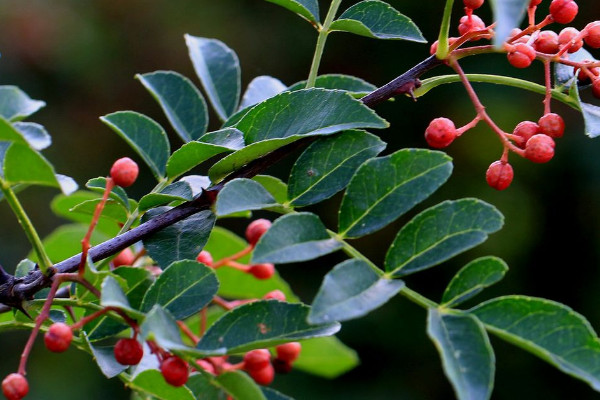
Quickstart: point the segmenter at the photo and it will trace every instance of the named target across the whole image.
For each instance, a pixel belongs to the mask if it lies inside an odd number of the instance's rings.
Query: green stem
[[[16,216],[18,221],[22,227],[36,254],[38,259],[38,265],[41,272],[45,275],[52,264],[47,254],[40,238],[27,214],[9,184],[4,181],[0,180],[0,187],[7,202]]]
[[[405,285],[400,292],[401,296],[402,295],[411,301],[417,304],[426,309],[431,308],[438,308],[440,305],[407,287]]]
[[[331,230],[327,230],[330,236],[341,244],[343,245],[342,250],[349,256],[353,258],[362,260],[374,270],[379,276],[383,276],[382,270],[370,260],[356,249],[348,243],[339,235]]]
[[[332,0],[330,7],[323,24],[320,28],[316,46],[314,54],[308,79],[306,84],[306,88],[310,88],[315,86],[317,76],[327,37],[330,32],[329,30],[339,7],[341,3],[341,0]]]
[[[448,41],[452,10],[453,6],[454,0],[446,0],[446,4],[438,38],[438,47],[436,53],[436,57],[439,59],[445,59],[448,55],[448,50],[449,46]]]

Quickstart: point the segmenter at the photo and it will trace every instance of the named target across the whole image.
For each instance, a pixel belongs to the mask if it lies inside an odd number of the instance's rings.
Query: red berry
[[[592,92],[595,98],[600,98],[600,79],[598,78],[594,80],[592,84]]]
[[[300,353],[301,349],[301,344],[298,342],[292,342],[276,346],[276,350],[277,358],[286,361],[291,362],[295,361],[298,357]]]
[[[556,22],[562,24],[567,24],[573,21],[578,11],[578,7],[577,3],[573,0],[553,0],[550,5],[550,13]]]
[[[430,146],[434,148],[442,148],[446,147],[452,143],[458,134],[454,124],[449,118],[437,118],[431,121],[425,132],[425,139]]]
[[[524,148],[528,140],[534,135],[540,132],[538,124],[534,122],[530,121],[522,121],[517,125],[513,131],[513,134],[522,138],[522,143],[519,144],[520,147]]]
[[[284,293],[280,290],[274,290],[269,292],[263,296],[263,299],[274,299],[280,301],[286,301],[286,297]]]
[[[258,279],[264,280],[272,277],[275,271],[275,266],[270,263],[264,263],[262,264],[255,264],[250,266],[249,273],[253,275]]]
[[[198,255],[196,259],[197,261],[206,265],[210,267],[213,265],[213,258],[210,252],[206,251],[207,250],[202,250]]]
[[[115,358],[120,364],[125,365],[137,365],[141,360],[143,356],[143,349],[141,344],[137,340],[132,338],[126,339],[120,339],[116,344],[114,348],[114,354]]]
[[[266,231],[270,228],[272,224],[269,220],[265,219],[259,219],[250,223],[247,228],[245,234],[246,238],[250,245],[255,245]]]
[[[553,31],[546,30],[548,31],[541,31],[533,44],[536,51],[547,54],[553,54],[557,53],[559,49],[559,45],[558,34]]]
[[[285,374],[289,373],[292,369],[292,363],[281,359],[275,358],[273,361],[273,367],[275,371],[276,372],[280,374]]]
[[[538,5],[543,1],[541,0],[531,0],[529,6],[530,7],[534,7]]]
[[[135,260],[135,256],[131,249],[127,248],[122,251],[114,258],[112,262],[114,267],[116,268],[120,266],[132,266]]]
[[[489,186],[497,190],[503,190],[509,187],[513,179],[514,175],[513,168],[508,162],[494,161],[488,168],[486,172],[486,180]]]
[[[590,80],[590,74],[594,76],[594,81],[600,74],[600,69],[597,67],[589,67],[585,68],[573,67],[574,71],[577,75],[579,81],[582,82],[586,82]],[[587,64],[593,62],[590,60],[584,60],[580,62],[583,64]]]
[[[482,6],[484,2],[484,0],[463,0],[465,7],[472,9],[476,9]]]
[[[51,325],[49,329],[44,336],[44,341],[46,346],[50,351],[55,352],[62,352],[66,351],[69,347],[73,336],[71,328],[67,325],[63,323],[58,322]]]
[[[600,21],[595,21],[589,25],[586,32],[586,36],[584,37],[585,43],[589,46],[593,48],[600,48]]]
[[[29,387],[28,383],[26,379],[23,375],[15,373],[10,373],[2,382],[2,390],[5,397],[9,400],[19,400],[25,397],[29,391]]]
[[[527,44],[523,43],[517,43],[511,51],[507,55],[508,60],[511,65],[517,68],[526,68],[531,65],[536,56],[535,51],[533,47]]]
[[[574,40],[580,32],[576,29],[572,27],[565,28],[559,33],[558,38],[559,45],[562,49],[563,46],[568,46],[568,52],[573,53],[579,50],[583,45],[583,39]]]
[[[565,127],[565,123],[563,119],[560,115],[553,113],[547,113],[539,119],[538,124],[540,128],[540,132],[552,138],[559,138],[563,136],[564,131]]]
[[[269,350],[265,349],[257,349],[249,351],[245,354],[243,359],[244,363],[244,368],[246,371],[257,370],[261,369],[265,367],[270,363],[271,357]]]
[[[554,149],[555,145],[554,141],[551,137],[544,134],[538,134],[530,138],[526,145],[525,150],[525,157],[531,161],[538,163],[544,163],[549,161],[553,158],[554,154]]]
[[[481,18],[473,14],[469,16],[467,15],[461,17],[460,22],[458,29],[459,33],[461,36],[472,31],[482,30],[486,27],[485,23],[481,19]]]
[[[162,374],[166,382],[173,386],[178,387],[183,385],[187,382],[189,374],[188,363],[180,358],[176,356],[170,356],[161,362],[160,369]]]
[[[269,385],[273,381],[275,373],[273,365],[269,363],[264,367],[260,369],[250,370],[248,371],[249,375],[253,378],[255,382],[261,385]]]
[[[139,171],[138,165],[131,159],[127,157],[116,160],[110,171],[110,175],[116,185],[123,187],[127,187],[132,185],[137,178]]]

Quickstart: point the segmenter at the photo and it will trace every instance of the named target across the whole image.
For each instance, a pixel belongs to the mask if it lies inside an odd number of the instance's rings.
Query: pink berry
[[[132,185],[137,178],[139,171],[138,165],[131,159],[127,157],[116,160],[110,171],[110,175],[116,185],[123,187],[127,187]]]
[[[265,219],[257,219],[249,224],[246,230],[245,234],[246,238],[250,245],[254,246],[259,240],[266,231],[270,228],[272,224],[269,220]]]
[[[286,301],[286,297],[284,293],[280,290],[274,290],[269,292],[263,296],[263,299],[274,299],[280,301]]]
[[[563,46],[568,46],[568,52],[573,53],[579,50],[583,45],[583,40],[581,39],[575,40],[577,36],[581,33],[576,29],[572,27],[565,28],[559,33],[558,38],[559,45],[562,49]]]
[[[160,369],[162,374],[166,382],[173,386],[177,387],[182,386],[187,382],[189,374],[189,370],[188,363],[180,358],[176,356],[170,356],[161,362]]]
[[[66,351],[69,347],[72,340],[73,336],[71,328],[67,325],[63,323],[58,322],[51,325],[49,329],[44,336],[44,341],[46,346],[50,351],[55,352],[62,352]]]
[[[272,364],[270,363],[261,369],[251,370],[248,371],[249,375],[252,377],[255,382],[261,385],[269,385],[274,379],[275,372]]]
[[[114,354],[115,358],[120,364],[125,365],[137,365],[141,360],[143,356],[143,350],[142,345],[135,339],[131,338],[125,339],[119,339],[114,348]]]
[[[534,7],[538,5],[543,1],[541,0],[531,0],[529,6],[530,7]]]
[[[454,124],[449,118],[437,118],[431,121],[425,132],[425,138],[430,147],[437,148],[443,148],[448,146],[454,141],[458,134]]]
[[[600,48],[600,21],[595,21],[588,26],[586,33],[587,33],[584,39],[587,45],[593,48]]]
[[[270,263],[264,263],[262,264],[255,264],[250,266],[248,272],[258,279],[265,280],[271,278],[274,274],[275,270],[275,266]]]
[[[198,255],[196,259],[197,261],[206,265],[207,266],[211,267],[213,264],[213,258],[210,252],[206,251],[207,250],[202,250]]]
[[[114,258],[112,262],[114,267],[116,268],[120,266],[132,266],[135,260],[135,256],[131,249],[127,248],[122,251]]]
[[[27,395],[29,391],[29,387],[28,383],[26,379],[23,375],[15,373],[10,373],[2,382],[2,390],[5,397],[9,400],[18,400],[22,399]]]
[[[461,17],[460,22],[458,28],[459,33],[461,36],[472,31],[476,31],[485,29],[486,25],[481,19],[481,18],[473,14],[469,16],[467,15]]]
[[[573,0],[553,0],[550,5],[550,13],[556,22],[562,24],[567,24],[573,21],[578,12],[578,7],[577,3]]]
[[[486,172],[486,180],[489,186],[495,189],[500,191],[505,189],[509,187],[513,179],[514,175],[513,168],[508,162],[496,161],[491,164]]]
[[[511,51],[507,55],[508,60],[511,65],[517,68],[526,68],[530,66],[536,56],[535,50],[530,45],[523,43],[517,43]]]
[[[276,350],[277,358],[286,361],[291,362],[295,361],[298,357],[300,353],[301,349],[301,344],[298,342],[292,342],[276,346]]]
[[[531,161],[538,163],[545,163],[549,161],[553,158],[554,154],[554,149],[555,145],[554,141],[551,137],[544,134],[537,134],[530,138],[526,145],[525,150],[525,157]]]
[[[482,6],[484,2],[484,0],[463,0],[465,7],[472,9],[476,9]]]
[[[524,148],[527,141],[535,134],[540,133],[540,129],[538,124],[534,122],[530,121],[522,121],[517,125],[513,131],[513,134],[522,138],[522,142],[520,143],[520,147]]]
[[[539,118],[538,124],[540,128],[540,132],[552,138],[558,138],[562,137],[565,129],[565,123],[563,119],[560,115],[553,113],[548,113]]]
[[[559,43],[558,34],[553,31],[548,30],[540,32],[534,43],[534,47],[536,51],[547,54],[556,54],[559,50]]]
[[[248,371],[261,369],[265,367],[270,363],[271,357],[269,350],[265,349],[258,349],[249,351],[245,354],[243,359],[244,365],[244,370]]]

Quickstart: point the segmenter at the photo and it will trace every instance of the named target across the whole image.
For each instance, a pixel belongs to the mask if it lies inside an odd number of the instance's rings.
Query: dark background
[[[307,76],[317,34],[310,25],[292,13],[262,0],[131,0],[123,1],[101,0],[5,0],[0,3],[0,84],[19,86],[33,98],[46,101],[48,105],[29,120],[44,124],[53,137],[53,146],[44,152],[60,173],[71,175],[82,185],[90,178],[106,174],[115,159],[126,155],[138,159],[123,141],[99,121],[98,117],[118,110],[129,109],[142,112],[169,127],[158,106],[133,75],[162,69],[178,71],[197,82],[183,39],[183,33],[220,39],[236,51],[241,61],[243,86],[257,75],[272,75],[289,85]],[[485,184],[485,169],[501,155],[501,145],[489,129],[481,124],[446,150],[454,158],[455,172],[447,184],[417,209],[451,198],[478,197],[496,205],[506,216],[505,228],[481,246],[437,268],[407,279],[408,285],[437,301],[454,271],[475,257],[493,254],[505,259],[511,269],[505,280],[480,297],[518,293],[549,298],[565,303],[588,317],[593,326],[600,326],[598,295],[600,287],[598,242],[600,142],[585,137],[581,115],[559,103],[552,107],[568,122],[565,137],[558,142],[556,158],[541,166],[512,156],[516,179],[506,192],[496,192]],[[359,352],[362,362],[358,368],[332,382],[297,372],[277,378],[273,386],[298,399],[453,399],[452,389],[444,376],[436,351],[425,334],[425,311],[399,297],[365,318],[345,323],[339,337]],[[329,37],[320,72],[354,74],[379,86],[387,82],[427,56],[429,44],[373,40],[337,32]],[[66,355],[54,355],[37,345],[30,363],[31,399],[86,399],[129,398],[118,380],[105,381],[88,356],[71,349]],[[599,396],[584,383],[564,375],[538,359],[492,337],[497,359],[495,399],[593,399]],[[416,103],[404,97],[377,107],[377,111],[393,125],[379,135],[389,143],[386,154],[403,147],[425,147],[423,132],[430,119],[446,115],[462,126],[476,115],[462,87],[456,84],[436,89]],[[542,97],[514,89],[474,84],[490,114],[508,132],[521,120],[537,120],[543,112]],[[315,262],[278,268],[304,300],[310,303],[324,274],[343,257],[334,255]],[[6,205],[0,204],[0,261],[9,271],[30,251],[27,242]],[[436,37],[444,1],[417,2],[391,0],[392,4],[415,21],[430,42]],[[61,221],[52,215],[47,205],[57,191],[33,187],[20,195],[42,236],[50,233]],[[463,66],[467,72],[507,74],[544,82],[540,62],[522,72],[509,67],[503,55],[488,55],[465,60]],[[379,263],[397,231],[413,213],[382,231],[354,243],[365,254]],[[0,376],[15,370],[27,335],[22,331],[1,334],[2,352]],[[310,209],[319,213],[328,226],[335,227],[340,196]],[[580,2],[580,14],[573,25],[579,28],[600,15],[596,1]],[[141,196],[153,186],[149,171],[142,170],[142,179],[128,191],[134,197]],[[241,233],[247,221],[225,224]],[[479,13],[489,23],[489,8],[485,4]],[[170,131],[173,147],[181,143]],[[284,167],[272,172],[285,178]],[[448,69],[438,68],[434,74],[451,73]],[[321,1],[323,19],[328,1]],[[213,113],[211,129],[219,127]],[[356,2],[345,0],[342,9]]]

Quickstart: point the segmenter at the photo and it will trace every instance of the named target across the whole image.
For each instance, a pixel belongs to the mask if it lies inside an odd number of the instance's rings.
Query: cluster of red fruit
[[[550,62],[561,62],[572,65],[580,81],[591,81],[593,94],[600,99],[600,67],[588,60],[580,63],[568,61],[568,54],[576,52],[585,44],[593,48],[600,48],[600,21],[592,22],[580,31],[572,27],[565,28],[558,34],[549,30],[540,30],[545,26],[553,22],[567,24],[573,21],[578,11],[578,4],[573,0],[551,0],[549,14],[541,23],[535,24],[535,10],[542,0],[531,0],[528,8],[529,26],[526,30],[514,29],[504,45],[509,63],[518,68],[526,68],[537,58],[546,63],[546,94],[544,115],[536,122],[524,121],[518,124],[511,134],[502,131],[493,124],[470,87],[466,88],[476,100],[477,117],[467,125],[457,128],[449,118],[436,118],[430,123],[425,132],[425,140],[432,148],[445,148],[466,131],[475,126],[479,120],[485,120],[500,136],[504,146],[504,152],[501,159],[492,163],[486,173],[486,180],[490,187],[504,191],[511,183],[514,175],[512,166],[508,162],[508,152],[511,151],[536,163],[544,163],[553,159],[555,148],[554,139],[562,137],[565,129],[565,123],[561,116],[550,111]],[[483,5],[484,0],[463,0],[465,7],[465,14],[460,20],[458,30],[461,37],[449,39],[450,51],[447,60],[450,64],[453,59],[452,52],[463,43],[484,38],[491,38],[493,33],[492,26],[488,27],[473,11]],[[432,44],[431,53],[436,54],[438,42]],[[463,73],[458,67],[458,74]],[[463,74],[464,81],[468,81]]]
[[[252,350],[244,355],[242,368],[254,379],[256,383],[263,385],[268,385],[273,381],[275,372],[286,373],[290,371],[292,367],[292,363],[298,358],[301,350],[301,344],[297,342],[292,342],[284,344],[275,347],[276,356],[272,361],[271,352],[267,349],[260,349]]]

